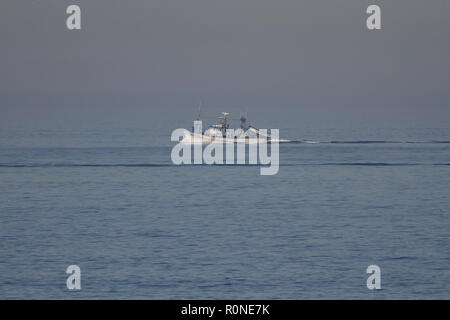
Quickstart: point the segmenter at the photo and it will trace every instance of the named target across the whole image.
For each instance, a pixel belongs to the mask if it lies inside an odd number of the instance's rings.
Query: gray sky
[[[450,5],[448,0],[419,1],[415,0],[378,1],[344,0],[137,0],[124,1],[102,0],[79,1],[41,0],[16,0],[0,2],[0,112],[0,125],[22,124],[35,121],[46,127],[62,119],[69,125],[103,119],[122,121],[127,124],[163,120],[192,118],[199,99],[205,100],[208,115],[214,116],[221,111],[237,112],[244,105],[261,127],[274,127],[282,122],[291,127],[308,125],[327,126],[395,126],[448,127],[450,118]],[[70,4],[79,4],[82,11],[82,31],[68,31],[65,25],[65,9]],[[369,4],[379,4],[382,10],[382,31],[370,31],[365,28],[366,9]]]

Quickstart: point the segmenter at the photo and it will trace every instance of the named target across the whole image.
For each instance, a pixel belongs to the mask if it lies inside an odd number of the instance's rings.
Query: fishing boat
[[[240,124],[240,128],[230,128],[228,121],[229,112],[222,112],[216,123],[210,125],[204,129],[203,127],[203,123],[200,117],[200,108],[199,106],[198,114],[191,131],[186,130],[183,140],[185,143],[194,144],[226,143],[240,143],[251,144],[261,142],[262,140],[268,143],[275,142],[281,143],[292,142],[289,140],[279,139],[278,136],[272,136],[272,131],[270,132],[253,127],[247,123],[247,112],[241,112],[239,120]]]

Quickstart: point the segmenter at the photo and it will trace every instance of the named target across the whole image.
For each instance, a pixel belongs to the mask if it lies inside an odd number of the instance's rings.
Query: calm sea
[[[0,298],[63,299],[100,298],[195,299],[383,299],[450,298],[450,129],[327,129],[302,132],[295,129],[281,128],[281,138],[306,139],[310,142],[280,145],[280,170],[276,176],[261,176],[257,166],[173,166],[170,159],[170,131],[142,130],[4,130],[0,132]],[[69,291],[66,287],[66,267],[73,264],[81,267],[81,291]],[[366,288],[366,267],[376,263],[381,269],[381,290],[371,291]]]

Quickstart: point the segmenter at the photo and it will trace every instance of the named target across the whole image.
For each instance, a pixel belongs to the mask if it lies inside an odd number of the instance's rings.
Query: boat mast
[[[240,113],[240,128],[245,131],[247,128],[247,122],[246,124],[247,116],[247,111],[245,111],[245,114],[242,110]]]
[[[229,113],[226,112],[222,112],[222,116],[219,117],[220,121],[220,127],[223,134],[225,137],[226,132],[226,128],[227,130],[229,126],[227,123],[227,118],[229,114]]]
[[[200,117],[202,105],[202,101],[200,101],[200,102],[197,109],[197,116],[196,120],[199,121],[200,121]]]
[[[201,116],[202,101],[200,101],[200,102],[197,109],[197,116],[195,121],[201,121],[200,114]],[[200,130],[201,125],[198,125],[197,123],[198,128],[197,132],[203,131],[204,130]],[[192,130],[192,132],[195,132],[196,131],[193,125]]]

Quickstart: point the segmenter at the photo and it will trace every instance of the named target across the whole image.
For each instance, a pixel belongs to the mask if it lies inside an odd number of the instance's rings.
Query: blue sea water
[[[61,299],[106,298],[165,299],[450,299],[450,129],[327,129],[303,131],[283,127],[280,131],[283,138],[305,139],[309,142],[280,145],[280,170],[276,176],[261,176],[257,166],[174,166],[170,159],[171,148],[170,133],[152,129],[132,130],[3,130],[0,135],[0,298]],[[66,287],[66,267],[73,264],[80,265],[82,290],[70,292]],[[366,268],[374,263],[381,268],[381,290],[368,290]]]

